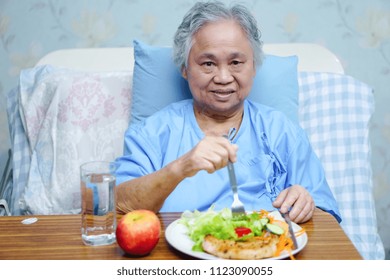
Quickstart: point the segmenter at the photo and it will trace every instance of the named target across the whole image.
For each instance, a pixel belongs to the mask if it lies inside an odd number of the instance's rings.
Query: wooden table
[[[64,260],[73,259],[131,259],[132,257],[125,254],[117,244],[93,247],[84,245],[81,240],[80,228],[81,220],[81,215],[51,215],[47,216],[37,216],[38,222],[26,225],[20,222],[29,217],[23,216],[0,217],[0,259],[10,259],[14,260],[21,259],[60,259]],[[317,209],[311,221],[300,225],[306,230],[308,237],[308,243],[302,251],[295,255],[296,259],[314,259],[318,260],[325,259],[361,259],[360,255],[335,219],[329,214]],[[159,213],[162,224],[162,234],[159,242],[155,249],[148,255],[139,259],[171,260],[180,259],[192,259],[192,258],[172,248],[165,239],[165,228],[172,222],[180,217],[180,213]]]

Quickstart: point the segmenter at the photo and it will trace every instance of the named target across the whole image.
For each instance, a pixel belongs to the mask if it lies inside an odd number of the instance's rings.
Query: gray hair
[[[239,24],[246,34],[253,50],[254,62],[257,65],[261,65],[263,58],[262,44],[261,37],[261,33],[257,26],[257,23],[255,18],[245,6],[238,4],[232,6],[228,9],[223,3],[216,1],[212,1],[210,2],[198,2],[190,9],[184,17],[182,22],[176,32],[174,38],[173,55],[174,63],[181,69],[187,66],[189,53],[192,46],[193,37],[197,31],[201,29],[206,24],[210,22],[216,22],[222,20],[228,20],[233,19]]]

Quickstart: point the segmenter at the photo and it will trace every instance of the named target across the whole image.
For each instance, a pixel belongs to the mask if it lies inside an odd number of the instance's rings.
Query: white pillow
[[[20,82],[20,111],[29,143],[31,158],[28,178],[24,192],[19,200],[24,207],[23,214],[63,214],[80,212],[80,195],[79,166],[86,161],[101,160],[113,161],[117,157],[123,153],[123,145],[124,133],[128,126],[130,111],[132,76],[130,72],[99,72],[95,73],[79,72],[47,66],[41,66],[22,71]]]

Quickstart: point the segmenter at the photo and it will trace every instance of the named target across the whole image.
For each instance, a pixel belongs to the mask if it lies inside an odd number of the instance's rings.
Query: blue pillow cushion
[[[135,61],[133,79],[133,94],[132,99],[131,122],[134,123],[142,120],[171,103],[185,99],[192,98],[187,82],[181,75],[179,70],[173,62],[172,53],[172,48],[168,47],[157,47],[148,45],[137,40],[134,40],[134,55]],[[281,57],[272,55],[265,55],[262,66],[258,69],[255,77],[252,90],[248,98],[253,101],[267,105],[283,112],[292,120],[298,122],[298,73],[297,68],[298,58],[295,56]]]

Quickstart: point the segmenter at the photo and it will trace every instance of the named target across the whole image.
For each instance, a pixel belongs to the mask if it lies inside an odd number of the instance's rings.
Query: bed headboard
[[[63,49],[54,51],[48,54],[39,60],[37,65],[50,64],[56,66],[85,71],[120,71],[125,70],[132,71],[134,63],[133,51],[133,47],[122,47],[118,48],[93,48]],[[302,43],[288,43],[284,44],[264,44],[264,52],[268,54],[283,56],[297,55],[299,59],[298,66],[298,71],[327,72],[344,74],[344,69],[336,55],[324,47],[316,44]]]

